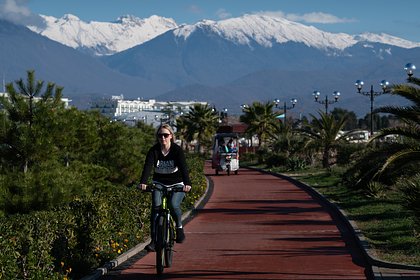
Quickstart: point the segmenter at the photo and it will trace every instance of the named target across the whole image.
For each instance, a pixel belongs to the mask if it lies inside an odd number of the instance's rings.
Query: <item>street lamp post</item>
[[[325,100],[319,100],[320,94],[322,94],[318,91],[314,91],[313,94],[314,98],[317,103],[325,105],[325,113],[328,114],[328,105],[338,102],[339,97],[341,93],[337,91],[334,91],[333,94],[334,100],[328,100],[328,95],[325,96]]]
[[[291,106],[287,106],[287,102],[285,100],[284,102],[283,109],[284,119],[286,122],[287,110],[293,109],[295,106],[297,102],[297,100],[296,98],[292,98],[290,101],[292,105]],[[277,109],[280,102],[279,98],[274,100],[275,104],[275,106]]]
[[[226,108],[225,107],[221,113],[221,116],[222,122],[226,123],[227,125],[228,123],[228,112],[227,114],[228,109]]]
[[[243,113],[244,112],[248,109],[246,108],[249,108],[249,105],[245,104],[243,104],[240,106]]]
[[[404,68],[405,72],[406,71],[409,78],[409,79],[413,76],[414,72],[415,69],[416,71],[416,67],[415,65],[411,63],[407,63]]]
[[[374,124],[373,111],[373,105],[375,96],[378,96],[387,93],[387,89],[389,85],[389,82],[385,80],[382,80],[380,84],[382,91],[380,92],[375,92],[372,84],[370,91],[363,92],[362,90],[364,83],[363,81],[359,80],[355,81],[355,85],[359,93],[366,96],[370,96],[370,104],[371,102],[370,111],[370,133],[371,137],[373,135],[374,127],[373,122]]]

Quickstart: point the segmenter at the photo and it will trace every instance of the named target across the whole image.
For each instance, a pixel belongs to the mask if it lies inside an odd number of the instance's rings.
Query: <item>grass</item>
[[[302,182],[312,187],[343,209],[351,220],[355,221],[358,227],[367,239],[377,258],[384,261],[415,265],[420,265],[420,242],[418,234],[414,230],[414,217],[408,210],[403,207],[403,201],[400,193],[394,190],[388,190],[382,197],[370,197],[358,190],[352,190],[346,187],[341,184],[341,175],[344,170],[334,169],[330,172],[321,169],[313,170],[306,170],[290,173],[282,172],[282,170],[270,169],[270,171],[284,174]]]

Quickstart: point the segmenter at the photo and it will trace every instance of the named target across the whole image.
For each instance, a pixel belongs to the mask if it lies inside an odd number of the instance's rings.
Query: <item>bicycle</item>
[[[184,185],[177,183],[179,184],[169,185],[169,186],[161,184],[161,188],[156,187],[156,185],[149,186],[146,191],[160,191],[162,194],[162,203],[155,218],[155,236],[151,236],[154,239],[156,255],[156,268],[157,274],[162,274],[165,267],[171,267],[172,263],[174,242],[176,238],[175,222],[170,212],[168,205],[168,198],[172,192],[182,192]]]

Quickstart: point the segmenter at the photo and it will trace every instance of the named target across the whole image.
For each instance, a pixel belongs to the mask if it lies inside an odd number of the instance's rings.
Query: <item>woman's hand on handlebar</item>
[[[149,191],[153,190],[153,186],[151,186],[144,184],[138,184],[137,187],[139,190],[145,191]],[[184,185],[182,189],[182,191],[187,193],[188,192],[191,190],[191,185]],[[181,189],[182,188],[179,188],[179,192]]]
[[[145,184],[140,184],[136,187],[139,189],[143,191],[146,191],[147,189],[147,185]]]
[[[183,190],[185,192],[189,192],[191,190],[191,186],[189,185],[184,185]]]

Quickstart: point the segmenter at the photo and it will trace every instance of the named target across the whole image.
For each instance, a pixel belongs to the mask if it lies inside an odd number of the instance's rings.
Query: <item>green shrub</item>
[[[151,197],[149,193],[143,193],[134,187],[96,186],[97,190],[90,194],[76,197],[68,204],[56,207],[50,211],[34,211],[30,213],[9,215],[0,218],[0,279],[61,279],[65,276],[77,279],[87,274],[94,269],[145,240],[149,237],[150,227],[149,221],[151,202]],[[199,198],[203,195],[206,188],[206,181],[203,170],[204,161],[201,157],[190,155],[187,158],[193,189],[186,197],[182,205],[184,210],[190,209]]]
[[[8,214],[23,213],[28,213],[32,211],[37,211],[48,210],[70,202],[76,196],[83,196],[91,193],[100,186],[100,188],[106,188],[112,186],[106,179],[107,173],[107,169],[100,166],[89,164],[85,164],[78,162],[73,162],[71,166],[65,167],[59,164],[52,162],[46,162],[25,173],[6,172],[1,178],[0,208],[3,212]]]
[[[420,237],[420,174],[417,174],[409,178],[401,178],[397,183],[398,188],[402,191],[403,195],[403,200],[404,198],[406,208],[412,212],[413,212],[415,218],[416,228],[417,235]]]
[[[375,181],[370,181],[366,186],[365,192],[368,197],[379,198],[384,198],[386,195],[387,187],[383,184],[379,182]]]
[[[240,154],[240,161],[249,164],[253,164],[257,163],[257,155],[255,153],[251,152],[247,153]]]
[[[306,168],[306,161],[303,159],[293,156],[295,157],[291,157],[287,158],[286,162],[286,166],[288,171],[295,171],[302,170]]]
[[[350,164],[352,160],[354,155],[359,151],[364,148],[364,144],[343,144],[338,147],[337,152],[336,163],[339,165],[346,165]]]
[[[265,162],[268,168],[275,167],[283,166],[287,165],[288,161],[288,159],[285,154],[281,153],[268,153]]]

